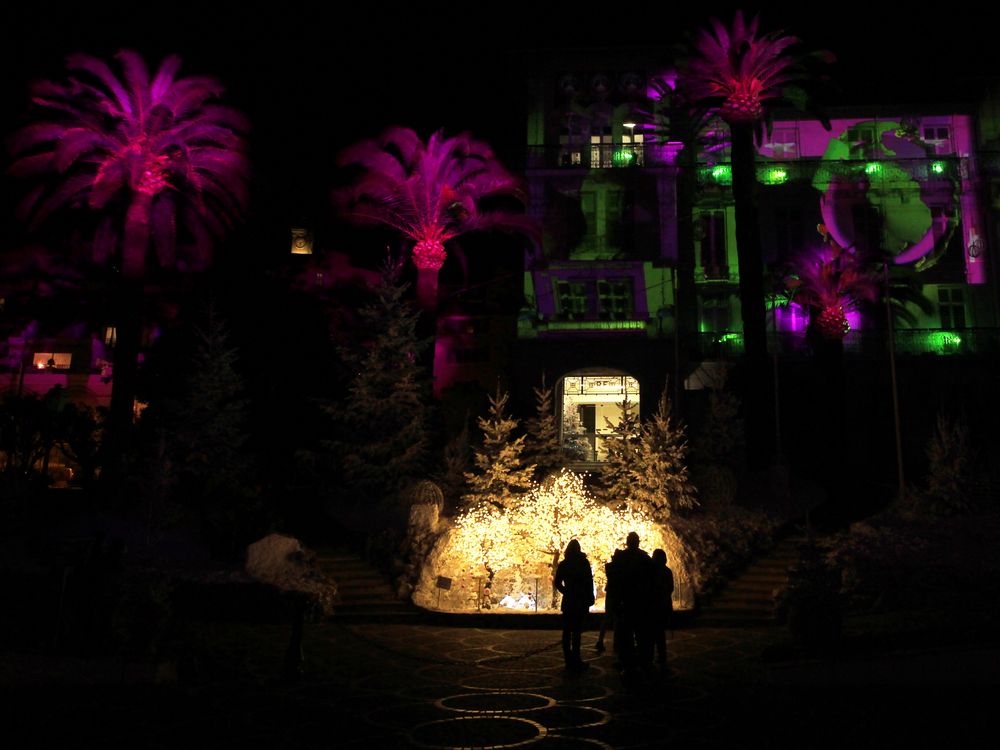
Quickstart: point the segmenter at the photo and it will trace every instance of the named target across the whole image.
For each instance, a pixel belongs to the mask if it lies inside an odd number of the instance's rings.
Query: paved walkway
[[[217,659],[210,669],[189,673],[215,676],[211,682],[184,676],[175,686],[51,686],[18,688],[1,697],[11,718],[9,735],[30,739],[31,746],[127,748],[508,748],[675,748],[894,747],[907,740],[948,742],[948,746],[993,747],[978,740],[990,726],[988,713],[974,708],[986,694],[995,694],[996,684],[962,688],[960,680],[936,689],[933,675],[921,686],[868,684],[863,670],[857,679],[830,680],[821,668],[811,673],[806,665],[797,665],[793,680],[787,668],[766,666],[760,653],[784,634],[779,628],[693,628],[675,632],[670,646],[674,675],[631,690],[622,686],[610,654],[596,655],[593,632],[585,634],[584,647],[591,667],[579,677],[565,675],[556,631],[484,629],[419,625],[308,625],[305,642],[307,672],[297,683],[285,683],[279,678],[287,627],[244,626],[242,642],[228,630],[223,652],[196,657]],[[947,670],[953,662],[943,654],[936,668]]]

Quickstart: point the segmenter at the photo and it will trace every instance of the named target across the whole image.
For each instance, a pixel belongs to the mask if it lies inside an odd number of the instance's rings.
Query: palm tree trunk
[[[773,383],[767,356],[766,323],[763,278],[763,259],[756,201],[755,152],[753,138],[753,126],[749,123],[730,123],[732,142],[732,170],[739,276],[739,282],[744,344],[744,387],[743,402],[745,414],[749,468],[761,470],[767,467],[773,443]]]
[[[112,491],[118,490],[126,471],[126,460],[131,437],[142,326],[143,300],[143,278],[145,274],[145,259],[150,237],[149,224],[153,195],[136,191],[126,217],[121,272],[115,303],[116,340],[113,360],[113,383],[106,441],[104,468],[108,485]]]
[[[421,309],[430,312],[435,311],[437,306],[439,269],[422,268],[418,267],[416,296],[418,305]]]

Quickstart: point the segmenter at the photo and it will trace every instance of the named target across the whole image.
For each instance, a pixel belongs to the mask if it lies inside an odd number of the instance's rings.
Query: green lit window
[[[940,320],[942,329],[959,329],[966,327],[965,306],[963,290],[958,287],[939,287],[938,292],[938,304]]]
[[[865,202],[859,202],[851,205],[851,213],[854,232],[853,237],[855,243],[863,252],[876,253],[882,248],[882,225],[881,216],[878,209]]]
[[[701,323],[700,330],[704,333],[724,333],[730,331],[732,321],[730,312],[731,308],[729,295],[707,295],[702,298],[701,311]]]
[[[873,155],[876,144],[875,137],[875,128],[870,126],[864,127],[855,127],[847,129],[847,142],[851,149],[851,156],[854,158],[860,158]]]
[[[725,212],[721,210],[704,211],[699,215],[697,232],[700,243],[699,260],[705,279],[728,279],[729,271],[726,244],[726,231]]]
[[[633,313],[633,303],[632,284],[631,280],[601,280],[597,282],[599,310],[601,320],[626,320],[631,318]]]
[[[556,286],[556,299],[558,312],[561,319],[566,320],[580,320],[586,317],[588,309],[588,291],[586,282],[557,281]]]

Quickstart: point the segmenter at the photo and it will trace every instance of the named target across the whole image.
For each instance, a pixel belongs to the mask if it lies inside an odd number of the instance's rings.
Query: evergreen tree
[[[620,420],[616,424],[606,419],[607,426],[613,430],[613,434],[606,438],[607,460],[603,475],[604,493],[608,502],[617,507],[625,505],[636,500],[633,486],[635,467],[640,455],[640,442],[641,432],[637,404],[626,399],[620,404],[621,414]]]
[[[657,412],[641,426],[638,446],[639,454],[631,469],[633,497],[651,509],[658,518],[665,518],[674,509],[695,506],[694,487],[690,482],[686,459],[687,447],[684,427],[673,424],[667,390],[665,386],[660,398]]]
[[[705,421],[695,443],[695,455],[698,461],[707,464],[721,464],[735,469],[742,464],[745,446],[743,425],[738,415],[740,406],[740,397],[724,386],[712,389],[709,397],[708,410]]]
[[[526,436],[512,437],[519,422],[505,414],[509,394],[498,389],[496,397],[489,396],[490,407],[487,416],[478,418],[478,424],[483,433],[483,444],[474,454],[475,471],[466,473],[465,477],[469,491],[463,498],[466,504],[473,505],[489,503],[499,508],[509,508],[518,496],[530,489],[535,466],[525,464],[522,458]]]
[[[526,460],[534,463],[543,476],[561,468],[565,462],[566,457],[559,440],[559,432],[555,417],[553,401],[553,391],[551,387],[546,387],[544,376],[541,387],[533,389],[536,397],[536,415],[527,421]]]
[[[469,448],[468,414],[461,431],[451,440],[447,443],[444,449],[443,466],[441,471],[435,478],[445,499],[446,506],[453,508],[457,506],[466,486],[465,476],[469,466],[470,453]]]
[[[362,329],[370,333],[370,339],[356,350],[344,352],[344,358],[354,373],[345,403],[323,408],[336,421],[338,436],[324,445],[336,454],[342,475],[338,480],[344,484],[349,497],[355,501],[376,502],[395,497],[408,481],[423,474],[428,459],[429,382],[419,360],[425,344],[416,336],[419,313],[403,298],[408,286],[399,282],[400,264],[385,265],[373,302],[360,311]]]
[[[174,405],[177,440],[172,452],[175,458],[180,501],[197,507],[211,539],[229,552],[234,552],[265,528],[252,459],[247,450],[247,407],[242,380],[237,372],[238,350],[230,344],[227,326],[210,307],[205,326],[195,331],[197,341],[181,403]]]

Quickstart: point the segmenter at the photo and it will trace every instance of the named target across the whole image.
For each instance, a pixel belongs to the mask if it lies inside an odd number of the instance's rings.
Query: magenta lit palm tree
[[[804,253],[794,262],[794,275],[788,279],[787,285],[794,293],[794,300],[810,310],[810,324],[815,334],[830,342],[842,342],[850,328],[846,313],[860,308],[863,303],[876,301],[879,291],[879,281],[874,273],[863,266],[857,252],[840,247],[821,224],[820,231],[826,243],[823,247]]]
[[[348,214],[357,221],[383,224],[395,229],[413,242],[412,257],[418,272],[417,299],[422,308],[432,309],[436,305],[438,275],[447,257],[446,242],[458,236],[475,230],[496,229],[531,231],[531,225],[523,215],[501,210],[483,210],[481,203],[484,198],[506,195],[520,199],[519,183],[499,163],[488,146],[465,134],[446,139],[441,132],[433,134],[426,143],[411,129],[392,126],[377,139],[363,141],[344,151],[339,159],[342,166],[357,165],[365,170],[355,184],[337,195]]]
[[[695,38],[694,47],[698,55],[688,63],[686,73],[692,99],[707,101],[714,101],[718,107],[720,116],[729,123],[757,123],[764,117],[764,101],[783,98],[783,87],[794,79],[795,59],[787,54],[788,48],[798,43],[798,39],[776,32],[762,35],[759,31],[759,19],[755,17],[746,22],[741,11],[736,11],[731,29],[715,18],[711,20],[709,29],[703,29]]]
[[[215,101],[223,92],[220,82],[208,76],[177,77],[181,62],[178,56],[167,56],[152,77],[140,54],[125,49],[115,56],[121,67],[120,77],[102,60],[81,53],[67,58],[68,81],[34,83],[31,93],[37,120],[13,135],[11,174],[39,180],[22,206],[33,227],[58,210],[91,209],[103,217],[93,243],[95,261],[112,261],[118,271],[117,335],[110,428],[119,441],[126,438],[131,420],[141,323],[143,284],[154,268],[201,269],[210,261],[212,240],[220,235],[245,208],[248,171],[245,149],[246,120],[238,112]]]
[[[694,38],[694,54],[682,68],[681,82],[691,100],[718,110],[731,132],[731,164],[742,321],[747,371],[745,395],[748,443],[752,448],[749,458],[753,468],[763,468],[767,461],[770,427],[773,411],[767,401],[773,389],[767,356],[765,300],[763,278],[763,258],[756,206],[755,136],[759,135],[769,102],[784,100],[802,106],[805,92],[791,84],[805,77],[801,65],[807,59],[794,57],[788,50],[799,41],[780,32],[761,34],[757,16],[747,21],[738,10],[730,27],[715,19]],[[828,62],[829,56],[821,53],[817,56]]]
[[[11,142],[14,158],[10,171],[16,176],[41,177],[45,182],[29,196],[23,208],[35,225],[60,208],[85,206],[120,221],[105,221],[93,244],[98,260],[114,255],[124,278],[137,281],[145,276],[151,249],[161,267],[203,268],[210,259],[211,243],[245,207],[248,171],[243,134],[248,130],[244,117],[233,109],[213,102],[224,90],[216,79],[204,76],[176,78],[182,60],[176,56],[167,57],[152,78],[140,54],[125,49],[116,55],[123,71],[120,79],[103,60],[81,54],[69,56],[66,66],[73,74],[67,82],[40,82],[33,85],[32,98],[39,119],[15,134]]]

